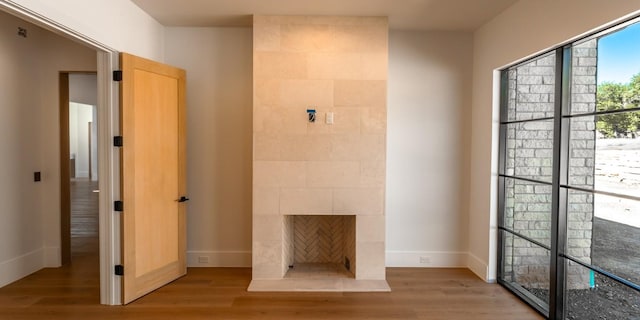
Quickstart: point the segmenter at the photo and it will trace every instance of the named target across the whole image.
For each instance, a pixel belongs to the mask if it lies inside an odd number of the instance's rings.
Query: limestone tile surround
[[[388,52],[388,23],[386,17],[278,16],[254,16],[254,82],[253,241],[253,280],[249,290],[337,290],[389,291],[385,278],[384,196],[386,163],[386,116]],[[291,259],[291,235],[288,229],[290,215],[355,215],[356,278],[347,285],[313,280],[283,278]],[[317,110],[317,122],[308,123],[306,111],[309,107]],[[328,112],[334,113],[334,124],[325,124],[325,117]]]

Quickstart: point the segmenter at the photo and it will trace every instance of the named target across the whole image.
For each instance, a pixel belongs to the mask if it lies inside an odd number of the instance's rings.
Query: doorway
[[[99,122],[98,130],[99,184],[99,211],[98,215],[99,235],[99,294],[101,304],[117,305],[122,304],[127,276],[140,276],[141,272],[124,272],[123,262],[126,258],[126,240],[128,232],[126,218],[133,215],[121,214],[123,199],[130,195],[136,196],[128,203],[135,204],[137,197],[149,193],[139,192],[135,194],[121,190],[127,185],[126,177],[136,177],[132,175],[121,174],[127,167],[127,152],[113,147],[114,137],[126,136],[127,117],[121,115],[119,100],[136,99],[151,102],[158,100],[163,102],[172,101],[177,107],[173,117],[177,119],[179,137],[175,139],[179,155],[185,154],[184,128],[185,75],[183,70],[141,58],[131,66],[137,69],[127,72],[123,62],[123,72],[116,72],[120,63],[119,53],[114,49],[73,29],[12,2],[0,1],[0,9],[34,24],[58,36],[64,37],[95,51],[97,59],[97,118]],[[45,190],[43,198],[52,196],[58,200],[56,187],[69,177],[69,149],[58,153],[59,139],[56,141],[47,141],[45,148],[50,153],[52,149],[61,162],[59,169],[49,171],[65,173],[63,180],[56,174],[47,175],[49,184],[41,184],[53,190]],[[42,268],[40,261],[46,258],[54,262],[48,264],[54,266],[60,259],[63,244],[57,240],[66,241],[52,234],[42,241],[45,246],[37,252],[43,259],[34,259],[35,269]],[[178,194],[162,200],[180,204],[178,208],[178,216],[184,217],[186,211],[183,203],[188,200],[185,193],[186,182],[179,178]],[[178,248],[186,246],[185,219],[179,219],[165,219],[168,225],[176,229],[176,233],[180,236]],[[180,260],[167,264],[167,270],[186,271],[185,252],[166,253],[163,257],[169,259],[177,256]],[[54,206],[38,206],[50,212],[40,224],[43,229],[57,228],[57,221],[49,223],[51,218],[57,218],[61,215]],[[155,270],[149,270],[149,276],[141,278],[141,283],[155,285]],[[133,90],[133,82],[129,85],[121,85],[130,82],[126,80],[133,75],[142,76]],[[57,131],[44,136],[49,139],[60,134],[55,125],[46,126]],[[175,166],[179,177],[184,177],[185,167]],[[152,249],[163,250],[153,241],[146,241]],[[59,73],[60,78],[67,77],[67,81],[60,81],[59,83],[68,83],[68,73]],[[33,180],[39,183],[39,172],[33,172]],[[146,227],[147,231],[162,235],[157,229]],[[167,93],[171,91],[174,99],[165,100]],[[180,165],[186,162],[183,156],[176,162]],[[70,58],[64,53],[60,53],[57,58]],[[50,105],[51,99],[37,99]],[[43,162],[51,159],[51,154],[46,154]],[[48,62],[48,56],[36,61]],[[149,252],[147,256],[154,258],[159,256]],[[132,150],[129,154],[145,154]],[[142,162],[154,163],[150,158]],[[45,50],[37,50],[31,52],[48,52]],[[61,95],[59,100],[70,97]],[[25,33],[19,28],[19,36]],[[174,90],[166,90],[168,86],[172,86]],[[46,90],[46,94],[58,91]],[[67,121],[68,117],[61,117],[62,121]],[[145,227],[145,222],[136,224]],[[163,72],[155,72],[156,67]],[[46,119],[56,119],[54,115]],[[64,69],[57,67],[55,72]],[[52,72],[45,73],[49,78]],[[158,177],[162,175],[163,171],[159,171]],[[145,134],[150,131],[141,129]],[[71,191],[62,189],[62,193]],[[49,247],[47,241],[54,245]],[[34,93],[42,93],[39,89]],[[140,251],[128,250],[136,253]],[[145,71],[148,66],[151,70]],[[152,126],[158,127],[155,122]],[[36,71],[42,70],[34,67]],[[156,120],[155,116],[150,118]]]
[[[39,241],[31,241],[35,246],[42,245],[33,252],[37,256],[30,260],[31,264],[27,266],[19,260],[22,272],[4,276],[10,280],[18,279],[41,268],[59,266],[63,260],[63,248],[67,247],[66,242],[70,243],[70,237],[60,233],[61,227],[57,224],[62,221],[60,207],[60,193],[70,195],[70,190],[60,190],[63,180],[58,173],[65,172],[64,177],[69,177],[69,154],[67,149],[63,161],[60,157],[60,143],[58,122],[59,110],[53,96],[60,92],[55,86],[69,81],[56,81],[56,77],[69,76],[59,70],[94,70],[97,78],[97,118],[101,126],[96,127],[99,164],[98,164],[100,192],[96,194],[99,199],[98,227],[99,269],[95,276],[101,304],[117,305],[121,303],[120,280],[113,272],[113,266],[120,263],[119,230],[119,216],[113,214],[114,195],[119,194],[118,154],[110,145],[111,138],[117,134],[119,126],[118,101],[118,85],[112,81],[112,70],[117,69],[119,58],[115,50],[48,19],[10,2],[0,1],[0,10],[21,20],[17,25],[28,31],[25,37],[20,37],[20,49],[39,48],[36,43],[50,44],[52,48],[30,51],[49,54],[49,56],[33,60],[23,68],[37,74],[42,81],[29,81],[27,76],[18,77],[16,71],[9,70],[5,73],[28,83],[22,87],[31,88],[30,84],[45,84],[49,87],[42,90],[35,90],[25,96],[33,103],[25,103],[26,106],[39,106],[39,111],[31,114],[42,116],[43,121],[32,121],[34,128],[42,129],[42,144],[33,144],[41,151],[42,181],[38,180],[39,166],[32,166],[35,184],[33,188],[41,189],[41,204],[33,201],[34,214],[43,220],[29,219],[30,225],[25,224],[24,231],[17,230],[18,234],[28,235],[27,230],[42,230],[43,234],[30,234]],[[75,66],[78,61],[68,54],[68,48],[78,44],[93,51],[87,57],[86,61],[94,60],[92,68]],[[40,39],[48,39],[53,37],[61,37],[72,41],[60,45],[55,41],[36,42]],[[11,56],[21,61],[34,56],[28,52]],[[24,220],[24,211],[14,210],[14,216]],[[23,248],[27,240],[22,243],[14,241],[16,248]],[[65,164],[66,168],[57,163],[53,164],[55,158]],[[60,50],[60,54],[52,54],[54,49]],[[66,62],[53,65],[57,60]],[[25,252],[32,252],[30,248],[24,248]],[[46,70],[42,66],[52,66]],[[22,193],[31,196],[32,192]],[[22,122],[18,128],[25,127]]]
[[[99,258],[99,222],[98,143],[97,134],[98,130],[97,107],[97,77],[96,72],[62,72],[59,77],[60,85],[60,131],[61,191],[61,236],[62,240],[61,253],[63,265],[69,264],[78,258],[89,268],[98,268]]]

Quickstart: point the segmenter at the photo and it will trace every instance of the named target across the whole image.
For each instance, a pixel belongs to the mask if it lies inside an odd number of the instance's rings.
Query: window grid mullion
[[[503,175],[506,170],[506,153],[507,131],[507,124],[499,124],[499,162],[498,173],[500,174],[498,177],[498,213],[498,226],[504,226],[505,222],[504,212],[505,212],[505,178]],[[502,70],[500,76],[501,76],[500,91],[500,118],[501,122],[508,118],[508,103],[509,87],[508,70]],[[502,232],[498,232],[498,250],[497,254],[498,258],[497,275],[497,279],[502,279],[504,275],[504,260],[504,237]]]
[[[566,194],[561,193],[560,184],[563,172],[566,176],[568,161],[568,144],[563,143],[563,132],[566,128],[562,115],[564,111],[568,109],[569,97],[569,77],[571,70],[571,49],[559,48],[556,51],[554,105],[553,153],[552,164],[553,168],[552,175],[551,239],[550,274],[549,319],[562,319],[564,314],[565,297],[564,293],[565,285],[565,263],[559,256],[561,248],[566,248]]]

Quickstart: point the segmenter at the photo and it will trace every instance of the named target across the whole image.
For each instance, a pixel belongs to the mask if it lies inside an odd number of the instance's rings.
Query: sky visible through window
[[[598,48],[598,84],[609,82],[620,83],[625,84],[629,82],[633,75],[640,73],[640,23],[636,23],[621,30],[603,37],[599,39]]]
[[[601,190],[621,194],[637,196],[640,184],[640,141],[637,137],[640,129],[640,124],[631,122],[636,121],[638,112],[617,115],[610,118],[602,117],[598,123],[598,128],[607,128],[606,123],[614,124],[622,127],[622,132],[618,132],[604,139],[597,139],[596,143],[595,170],[595,187]],[[640,23],[635,23],[625,28],[602,37],[598,41],[598,52],[597,81],[598,85],[605,83],[629,84],[633,76],[640,73]],[[601,195],[595,195],[594,206],[596,217],[634,227],[634,234],[640,236],[640,201],[622,200],[620,198]],[[617,108],[636,107],[635,103]],[[601,135],[605,133],[599,129]],[[634,133],[632,137],[629,133]]]

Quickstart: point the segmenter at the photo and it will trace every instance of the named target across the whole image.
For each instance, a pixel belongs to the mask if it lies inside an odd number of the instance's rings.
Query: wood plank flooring
[[[393,291],[389,293],[251,293],[246,291],[252,274],[250,268],[190,268],[186,276],[126,306],[99,306],[98,265],[95,255],[77,256],[70,267],[43,270],[15,283],[0,289],[0,319],[220,319],[457,319],[491,320],[504,319],[543,319],[536,312],[498,285],[484,283],[466,269],[437,269],[391,268],[387,270],[388,281]]]
[[[389,293],[250,293],[246,291],[251,275],[250,268],[190,268],[186,276],[126,306],[99,306],[97,262],[96,258],[86,257],[69,268],[46,269],[4,288],[0,289],[0,319],[215,319],[440,319],[521,319],[543,319],[538,314],[498,285],[485,284],[465,269],[434,269],[390,268],[387,273],[389,283],[393,291]]]
[[[98,244],[96,236],[72,237],[75,248],[71,265],[58,268],[44,269],[14,283],[0,289],[0,319],[24,320],[31,319],[73,320],[78,319],[152,319],[156,320],[209,319],[352,319],[428,319],[432,320],[449,319],[497,320],[504,319],[544,319],[532,309],[498,285],[485,283],[465,269],[387,268],[387,279],[393,291],[388,293],[259,293],[245,291],[251,279],[251,268],[189,268],[186,276],[126,306],[99,306],[99,285]]]
[[[89,180],[85,178],[78,178],[70,180],[71,210],[71,237],[98,237],[98,194],[92,191],[98,189],[98,182]]]

